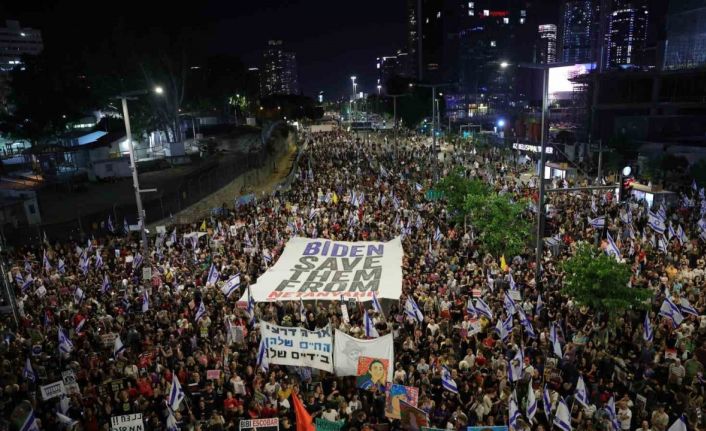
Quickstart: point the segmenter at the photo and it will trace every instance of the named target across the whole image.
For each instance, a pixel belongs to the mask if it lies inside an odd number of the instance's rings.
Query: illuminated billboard
[[[555,67],[549,69],[548,84],[548,94],[550,102],[558,100],[566,100],[571,99],[574,89],[577,84],[570,80],[576,77],[588,73],[596,67],[595,63],[585,63],[567,66]]]

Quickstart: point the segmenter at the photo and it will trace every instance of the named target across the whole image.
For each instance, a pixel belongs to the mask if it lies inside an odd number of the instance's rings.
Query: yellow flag
[[[500,266],[502,271],[506,271],[508,270],[508,266],[505,259],[504,255],[502,255],[500,259]]]
[[[206,222],[205,219],[204,219],[200,227],[200,230],[204,232],[207,230]]]
[[[336,193],[334,192],[332,196],[332,202],[335,204],[337,204],[339,200],[339,199]]]

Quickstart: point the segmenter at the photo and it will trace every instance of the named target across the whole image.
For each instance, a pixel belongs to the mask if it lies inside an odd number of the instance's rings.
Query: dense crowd
[[[470,426],[508,425],[511,397],[520,407],[516,430],[550,430],[543,397],[547,393],[555,410],[562,399],[569,405],[572,429],[664,431],[683,414],[691,429],[706,429],[702,373],[706,365],[705,266],[700,238],[703,192],[691,189],[664,211],[668,226],[681,227],[680,233],[662,241],[648,225],[648,207],[632,199],[620,205],[609,192],[552,193],[548,200],[553,208],[547,223],[554,237],[545,251],[539,287],[535,285],[534,248],[507,258],[508,270],[501,269],[499,257],[481,254],[474,238],[472,219],[466,227],[453,224],[445,200],[428,199],[427,191],[434,186],[436,167],[443,175],[462,165],[466,176],[485,180],[496,192],[533,198],[537,181],[521,181],[521,174],[534,169],[498,151],[447,146],[439,163],[429,158],[428,140],[414,135],[404,136],[396,147],[389,138],[357,139],[354,135],[340,132],[308,136],[293,185],[238,207],[224,205],[223,211],[191,225],[170,226],[150,241],[150,256],[140,256],[139,238],[110,233],[83,243],[47,243],[13,250],[5,257],[20,312],[19,328],[9,317],[2,321],[3,342],[0,348],[0,408],[7,427],[17,406],[26,399],[31,403],[38,429],[108,430],[111,416],[142,413],[147,430],[165,430],[170,413],[166,401],[175,375],[187,396],[173,416],[178,430],[236,430],[243,419],[279,418],[281,430],[296,427],[291,395],[295,391],[313,417],[343,422],[343,430],[399,429],[400,423],[384,416],[386,394],[374,385],[370,390],[356,389],[355,380],[309,369],[270,365],[268,371],[258,366],[259,333],[239,298],[281,253],[288,238],[294,235],[349,241],[384,241],[403,236],[403,296],[378,314],[368,301],[352,308],[346,322],[337,303],[306,301],[306,320],[301,317],[299,302],[260,303],[255,308],[256,318],[281,325],[320,328],[327,324],[356,337],[364,337],[363,310],[372,315],[378,334],[394,334],[395,360],[393,382],[419,388],[418,408],[427,413],[431,427],[460,430]],[[632,311],[621,316],[616,324],[560,294],[563,276],[558,264],[571,255],[580,241],[602,246],[609,232],[632,272],[631,287],[654,292],[649,313]],[[496,323],[509,317],[504,294],[511,284],[520,292],[515,304],[530,320],[536,336],[531,339],[516,319],[505,335],[496,330]],[[691,310],[678,327],[658,313],[666,297],[687,300]],[[69,395],[43,400],[39,387],[62,379],[71,370],[76,382],[65,387]],[[467,308],[474,291],[492,311],[492,320]],[[240,290],[226,298],[220,287],[237,272],[241,274]],[[403,310],[408,295],[414,298],[425,318],[421,323]],[[458,387],[457,394],[441,385],[445,368]],[[577,402],[575,395],[580,378],[585,383],[587,399]],[[540,407],[534,416],[527,413],[531,390]],[[212,264],[220,272],[217,283],[207,283]],[[509,382],[508,374],[520,356],[519,375]],[[647,319],[653,332],[648,342],[643,335]],[[151,279],[143,281],[143,266],[151,265]],[[588,220],[605,214],[603,228]],[[530,205],[523,216],[534,220],[536,209]],[[116,337],[125,348],[116,351]],[[365,198],[351,203],[352,195]]]

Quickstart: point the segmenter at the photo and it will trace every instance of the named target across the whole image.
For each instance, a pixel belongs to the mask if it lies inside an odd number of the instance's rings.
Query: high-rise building
[[[669,4],[669,8],[667,16],[667,38],[665,50],[664,69],[683,69],[701,67],[706,65],[706,0],[672,0]]]
[[[539,39],[538,54],[538,62],[544,64],[551,63],[555,63],[557,59],[556,55],[557,35],[557,26],[553,24],[544,24],[538,26]]]
[[[597,28],[596,23],[597,16],[595,5],[593,0],[567,0],[562,5],[559,40],[560,44],[560,61],[566,63],[583,63],[595,61],[595,40]]]
[[[611,67],[617,67],[629,65],[642,65],[642,60],[647,38],[647,29],[649,13],[646,0],[613,0],[611,10],[607,11],[609,26],[605,37],[607,45],[605,51],[607,56],[606,61],[607,65]]]
[[[407,23],[407,52],[408,54],[406,67],[409,76],[417,78],[421,65],[421,59],[419,53],[419,34],[420,30],[419,28],[420,22],[418,18],[418,12],[421,7],[421,0],[407,0],[406,15]]]
[[[283,44],[281,40],[270,40],[263,54],[263,63],[261,73],[261,96],[266,96],[276,94],[294,94],[298,93],[298,80],[295,53],[283,50]]]
[[[445,33],[444,20],[444,0],[421,0],[421,10],[417,13],[421,20],[421,48],[419,51],[421,55],[421,70],[418,79],[430,82],[436,82],[440,81],[442,71],[444,50]]]
[[[22,55],[39,55],[43,49],[43,45],[41,33],[39,30],[21,27],[19,22],[15,20],[7,20],[4,27],[0,27],[0,72],[7,72],[22,64]]]
[[[378,57],[376,60],[376,68],[378,83],[387,92],[386,86],[390,78],[394,76],[407,76],[407,67],[408,57],[405,52],[398,50],[397,55]]]

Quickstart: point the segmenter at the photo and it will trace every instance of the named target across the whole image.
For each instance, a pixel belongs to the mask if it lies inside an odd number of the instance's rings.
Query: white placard
[[[144,425],[141,412],[136,414],[113,416],[111,418],[111,431],[144,431]]]
[[[401,296],[403,251],[401,241],[399,237],[387,242],[346,242],[294,237],[288,241],[286,247],[274,266],[264,273],[250,289],[256,302],[268,302],[293,300],[339,300],[343,297],[364,300],[371,300],[374,292],[378,298],[397,299]],[[247,293],[240,301],[247,301]]]
[[[379,338],[364,340],[354,338],[338,330],[335,330],[335,350],[334,354],[335,372],[336,376],[357,376],[358,360],[361,356],[376,358],[385,358],[389,359],[388,373],[387,375],[388,381],[392,381],[392,377],[394,373],[394,357],[393,338],[392,334],[387,334]]]
[[[166,226],[162,225],[158,226],[156,226],[156,232],[159,234],[166,234]]]
[[[66,390],[64,384],[62,380],[46,385],[40,387],[40,390],[42,398],[45,401],[58,396],[62,395],[66,395]]]
[[[80,393],[80,389],[75,376],[74,372],[71,370],[67,370],[62,372],[62,377],[65,389],[68,395],[78,394]]]
[[[303,366],[324,370],[329,372],[333,372],[333,339],[329,324],[323,329],[316,331],[310,331],[300,327],[286,327],[274,325],[260,320],[260,329],[261,335],[266,344],[268,363],[273,364]]]

